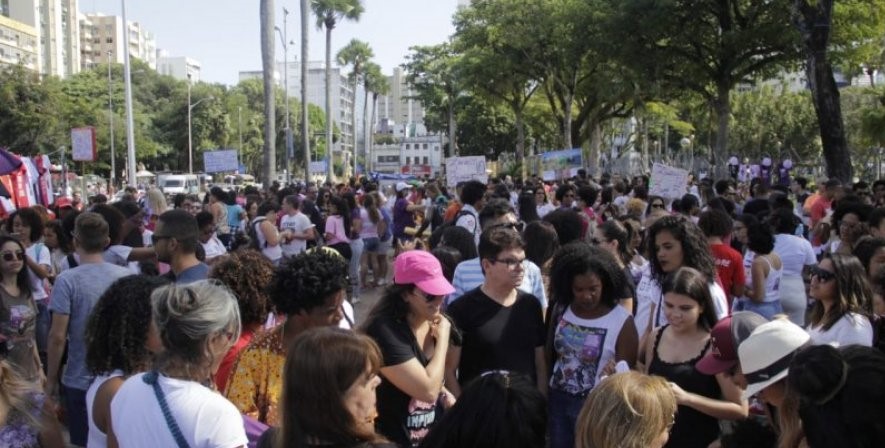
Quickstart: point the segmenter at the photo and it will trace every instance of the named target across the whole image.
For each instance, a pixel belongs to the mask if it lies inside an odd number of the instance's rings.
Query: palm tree
[[[265,132],[263,156],[264,167],[262,174],[264,185],[269,187],[275,178],[276,139],[275,124],[274,61],[275,57],[274,38],[274,0],[260,0],[261,47],[265,106],[264,111],[265,120],[264,127]]]
[[[334,153],[333,149],[332,134],[331,79],[332,75],[331,66],[331,32],[341,19],[358,20],[364,10],[361,0],[311,0],[311,7],[317,18],[316,24],[318,28],[326,28],[325,77],[326,141],[328,158],[327,175],[329,181],[333,179],[333,159]]]
[[[310,146],[309,123],[309,114],[307,92],[308,66],[308,44],[309,34],[308,27],[310,12],[310,0],[300,0],[301,30],[301,65],[300,69],[301,75],[301,103],[302,109],[301,136],[304,154],[305,172],[305,182],[309,183],[311,179],[310,166]]]
[[[336,56],[339,66],[351,65],[353,69],[348,79],[352,82],[353,99],[351,103],[351,115],[353,124],[352,131],[353,174],[356,175],[357,157],[356,99],[357,89],[365,70],[364,67],[374,55],[372,50],[368,43],[353,38],[346,46],[339,50]]]
[[[366,99],[364,110],[364,120],[368,125],[368,131],[365,140],[364,158],[367,170],[375,163],[370,163],[373,146],[377,100],[380,95],[387,95],[390,90],[390,86],[386,77],[382,74],[380,65],[370,62],[365,65],[364,87],[366,97],[371,90],[373,96],[371,120],[365,120],[366,110],[368,107],[368,102]]]

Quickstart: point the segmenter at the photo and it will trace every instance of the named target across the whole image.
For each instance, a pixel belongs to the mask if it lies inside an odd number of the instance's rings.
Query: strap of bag
[[[157,371],[153,370],[146,373],[142,378],[145,383],[151,385],[153,389],[168,427],[179,448],[190,448],[182,433],[177,423],[173,417],[166,401],[165,396],[158,382],[159,375]]]

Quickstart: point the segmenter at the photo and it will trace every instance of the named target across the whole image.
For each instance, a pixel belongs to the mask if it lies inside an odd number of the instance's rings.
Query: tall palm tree
[[[326,127],[326,143],[328,158],[327,176],[329,181],[333,179],[333,159],[334,153],[333,149],[332,134],[331,79],[332,75],[331,66],[331,32],[341,19],[358,20],[364,10],[361,0],[311,0],[311,7],[317,18],[316,24],[318,28],[325,28],[326,32],[325,71],[325,91]]]
[[[382,74],[380,65],[370,62],[365,65],[364,88],[366,97],[371,90],[372,94],[372,115],[370,120],[365,120],[367,114],[365,110],[368,108],[368,100],[365,101],[364,114],[364,119],[367,125],[368,130],[365,139],[364,158],[367,170],[375,164],[372,162],[374,132],[376,121],[376,108],[378,97],[389,93],[390,87],[387,77]]]
[[[346,46],[339,50],[336,56],[339,66],[352,65],[352,71],[349,76],[352,85],[353,99],[351,103],[352,131],[353,175],[356,175],[357,156],[356,97],[357,89],[361,82],[361,78],[365,71],[364,67],[374,55],[372,50],[368,43],[353,38]]]
[[[300,69],[301,75],[301,100],[302,112],[301,135],[304,154],[305,172],[305,182],[307,183],[311,181],[310,164],[310,150],[309,117],[307,91],[308,67],[308,44],[309,34],[308,27],[310,12],[310,0],[300,0],[301,30],[301,65]]]
[[[260,0],[261,47],[264,93],[264,116],[265,120],[264,127],[265,133],[263,155],[264,168],[261,174],[264,185],[269,187],[275,178],[276,139],[275,124],[274,62],[275,56],[274,37],[274,0]]]

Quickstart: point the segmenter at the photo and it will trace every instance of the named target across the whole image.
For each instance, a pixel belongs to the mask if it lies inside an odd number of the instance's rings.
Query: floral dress
[[[13,410],[8,416],[7,420],[4,424],[0,425],[0,447],[9,448],[40,448],[39,433],[39,429],[31,423],[29,419]],[[41,412],[45,396],[41,393],[33,393],[27,401],[32,407],[28,411],[33,417],[39,421],[41,417]]]
[[[279,426],[279,412],[278,405],[282,388],[282,377],[286,354],[282,340],[282,332],[285,322],[269,331],[254,337],[252,341],[239,355],[228,380],[225,396],[245,415],[271,426]]]

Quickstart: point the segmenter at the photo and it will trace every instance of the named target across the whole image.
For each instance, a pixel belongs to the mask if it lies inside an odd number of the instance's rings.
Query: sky
[[[259,9],[259,0],[126,0],[127,20],[138,22],[154,35],[158,48],[166,51],[169,56],[187,56],[201,62],[201,79],[205,82],[216,82],[232,85],[237,83],[239,71],[256,70],[261,69]],[[374,61],[380,65],[385,74],[390,75],[394,67],[404,62],[410,46],[439,44],[455,32],[451,19],[457,8],[457,0],[363,0],[364,12],[358,22],[343,21],[332,32],[332,57],[353,38],[368,42],[375,53]],[[287,36],[295,44],[289,46],[289,60],[300,59],[300,0],[275,0],[275,18],[277,25],[283,28],[283,7],[289,10]],[[121,0],[78,0],[81,13],[100,13],[121,16]],[[309,57],[310,61],[323,61],[325,56],[325,32],[315,27],[315,18],[310,16]],[[283,61],[283,51],[278,36],[275,44],[278,61]]]

